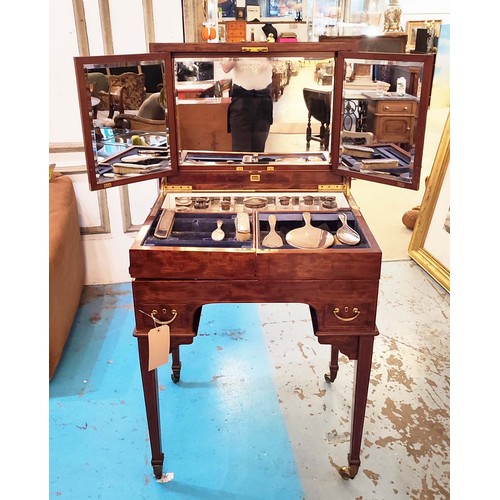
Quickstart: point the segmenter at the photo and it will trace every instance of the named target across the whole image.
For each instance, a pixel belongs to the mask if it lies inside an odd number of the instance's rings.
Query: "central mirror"
[[[331,131],[332,102],[334,58],[321,59],[302,57],[249,57],[185,59],[177,57],[173,62],[176,69],[175,86],[179,150],[187,151],[208,151],[242,153],[266,153],[266,156],[284,153],[288,161],[295,154],[295,161],[310,161],[311,157],[327,162]],[[324,152],[320,155],[299,155],[305,152]]]

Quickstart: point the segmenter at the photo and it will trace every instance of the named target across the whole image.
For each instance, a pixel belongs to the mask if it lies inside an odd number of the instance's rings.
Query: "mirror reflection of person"
[[[273,119],[272,80],[273,67],[269,59],[259,58],[242,58],[237,60],[227,60],[221,61],[223,71],[227,73],[232,70],[232,80],[231,101],[228,111],[228,130],[232,137],[232,150],[244,152],[263,152]]]

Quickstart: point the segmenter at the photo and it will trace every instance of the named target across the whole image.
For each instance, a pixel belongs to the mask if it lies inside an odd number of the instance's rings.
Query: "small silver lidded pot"
[[[322,204],[323,208],[328,209],[337,209],[338,207],[335,196],[331,196],[333,197],[324,197],[322,200]]]
[[[291,197],[289,196],[280,196],[279,199],[280,205],[284,206],[288,206],[290,203]]]
[[[197,209],[207,209],[209,205],[209,198],[205,197],[199,197],[195,199],[194,204],[194,208]]]

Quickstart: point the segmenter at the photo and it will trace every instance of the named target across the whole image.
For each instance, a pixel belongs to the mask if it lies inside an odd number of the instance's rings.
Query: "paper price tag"
[[[148,333],[149,354],[148,369],[150,371],[168,362],[170,349],[170,329],[168,325],[161,325],[161,326],[151,329]]]

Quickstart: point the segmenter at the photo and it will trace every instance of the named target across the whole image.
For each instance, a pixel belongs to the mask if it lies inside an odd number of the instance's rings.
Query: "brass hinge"
[[[188,185],[167,185],[165,189],[169,192],[175,191],[173,192],[181,192],[192,191],[192,186]]]
[[[345,189],[345,185],[343,184],[330,184],[328,185],[318,185],[318,190],[319,192],[332,191],[344,191]]]

